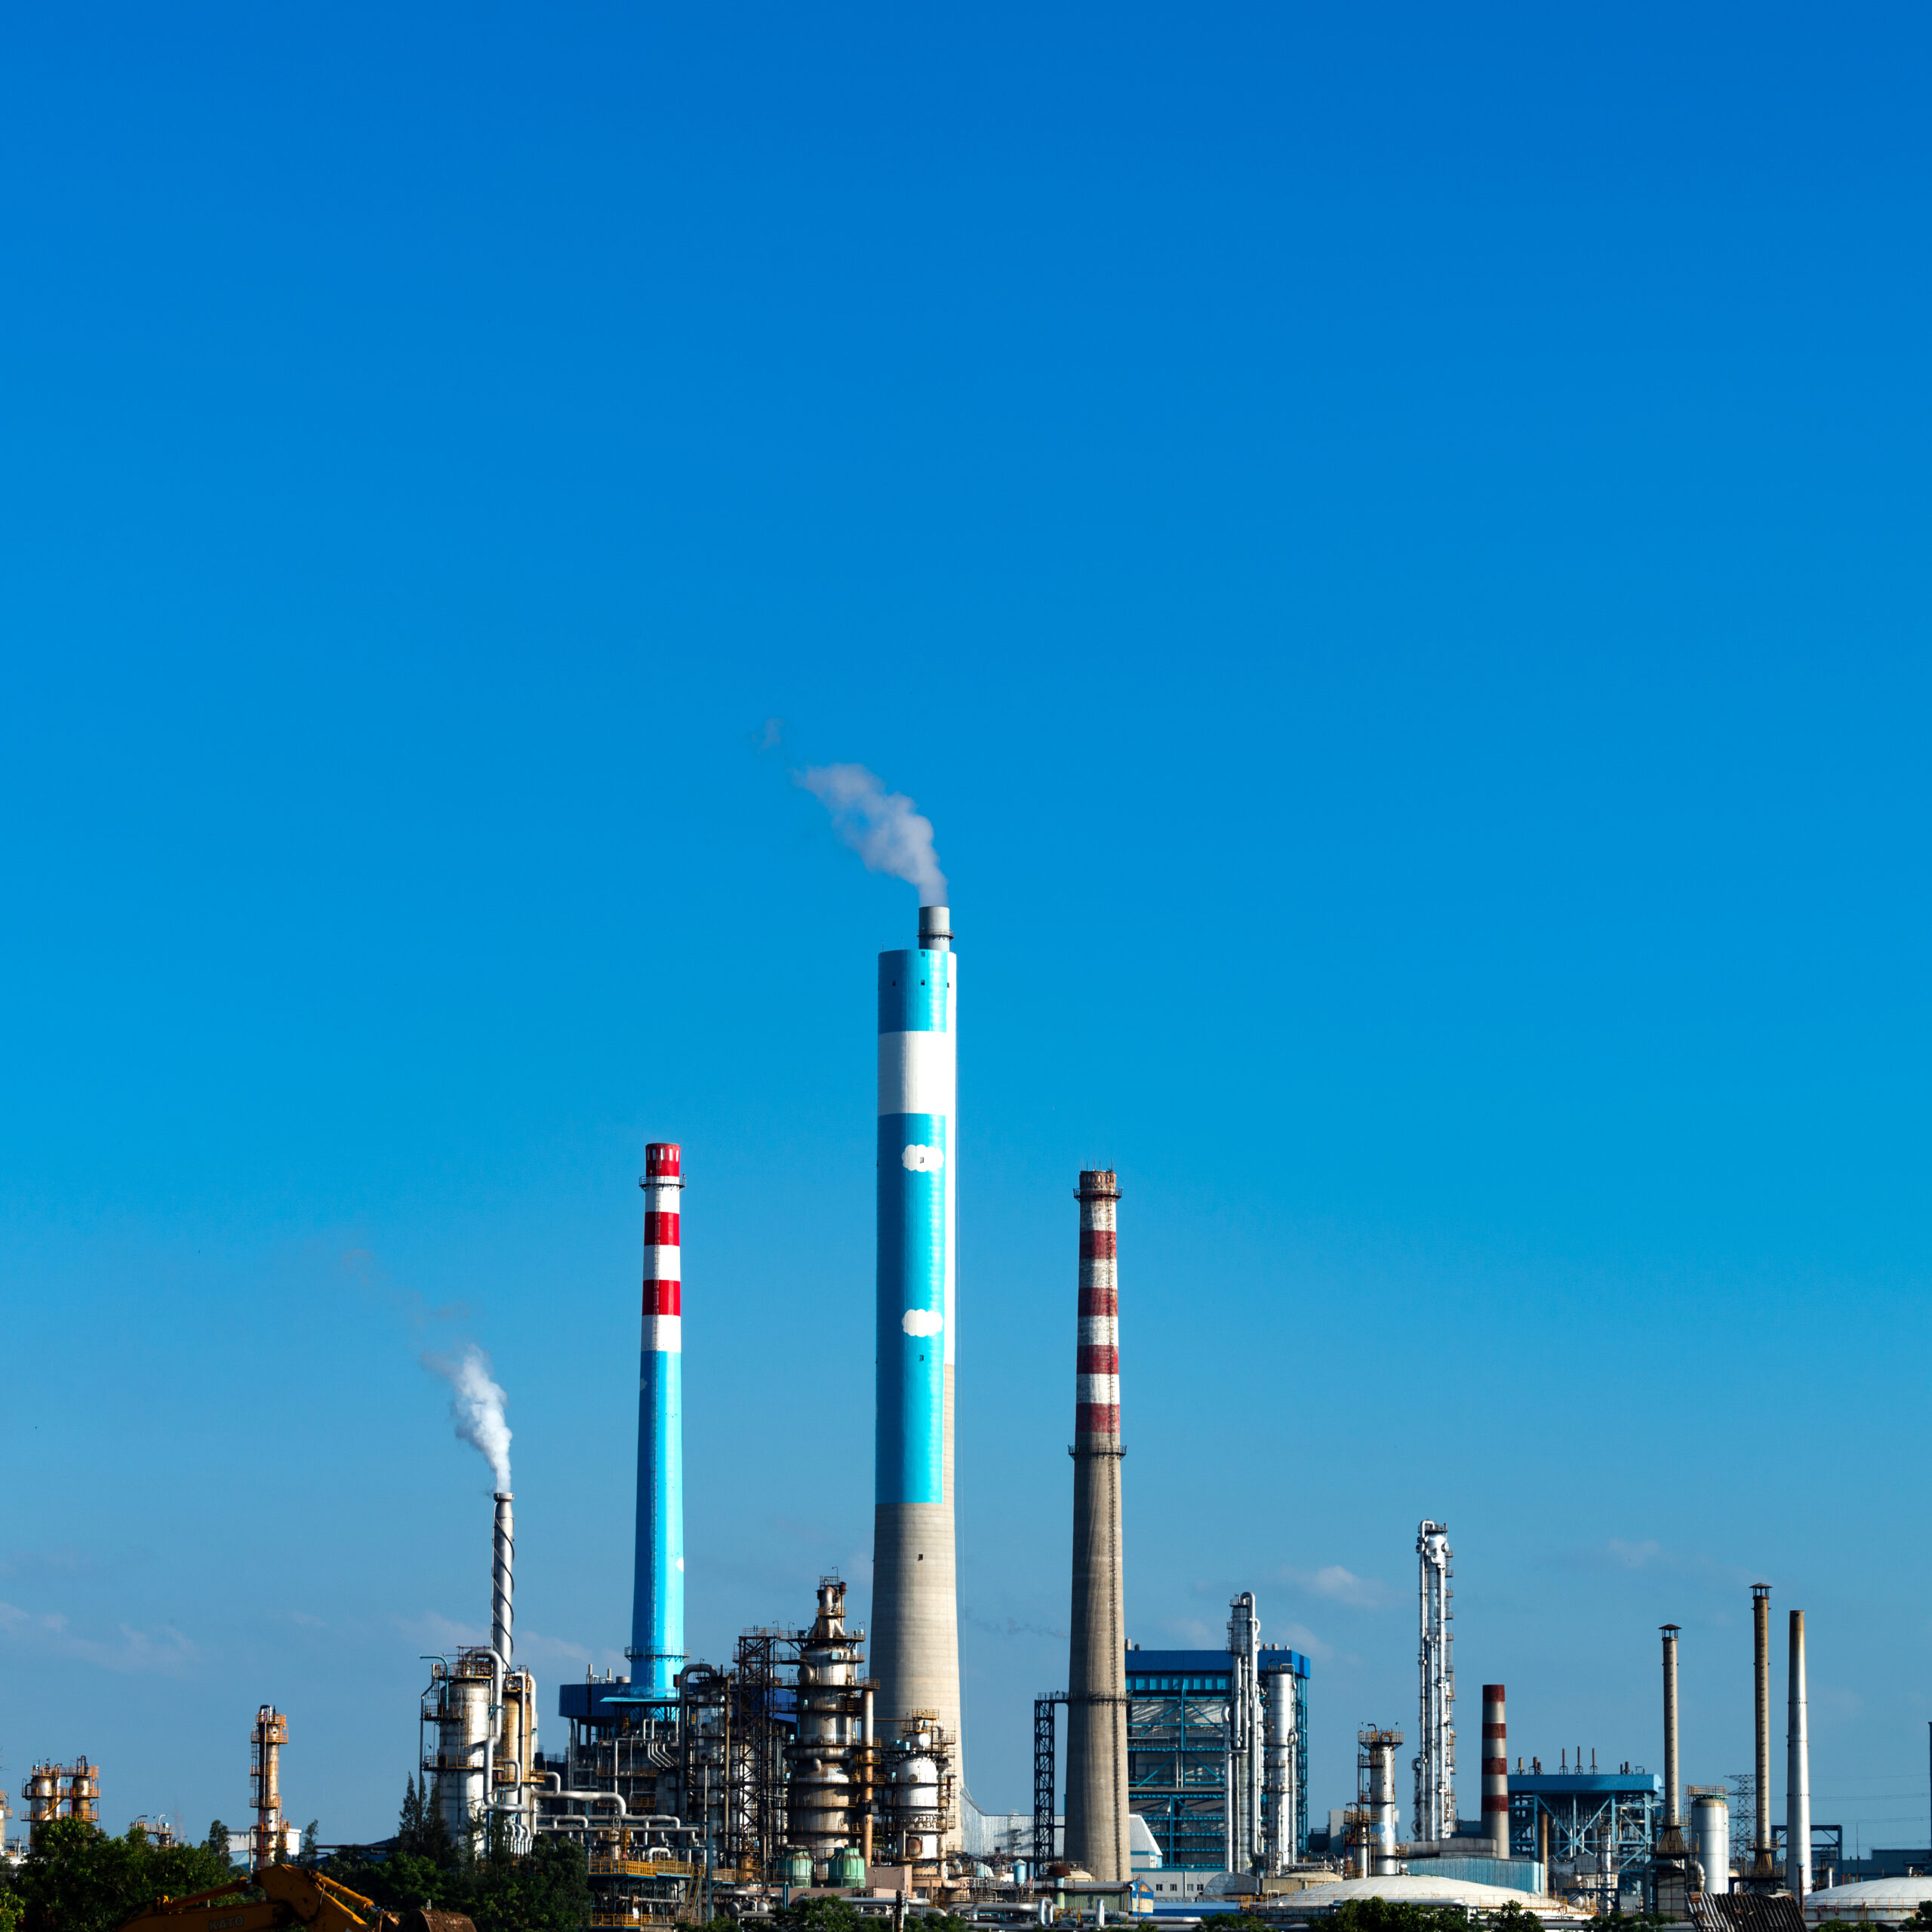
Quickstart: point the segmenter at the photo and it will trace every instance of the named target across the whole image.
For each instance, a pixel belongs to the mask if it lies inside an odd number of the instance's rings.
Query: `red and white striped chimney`
[[[1505,1685],[1493,1684],[1483,1686],[1483,1745],[1481,1767],[1482,1819],[1484,1835],[1490,1840],[1495,1857],[1509,1856],[1509,1804]]]
[[[1077,1355],[1077,1438],[1109,1438],[1105,1447],[1118,1450],[1119,1431],[1119,1386],[1115,1211],[1119,1192],[1112,1171],[1082,1171],[1078,1197],[1081,1203]]]
[[[1121,1519],[1118,1337],[1115,1226],[1119,1189],[1113,1171],[1081,1171],[1077,1195],[1080,1204],[1072,1603],[1069,1656],[1066,1857],[1103,1883],[1128,1882],[1131,1877],[1128,1774]]]

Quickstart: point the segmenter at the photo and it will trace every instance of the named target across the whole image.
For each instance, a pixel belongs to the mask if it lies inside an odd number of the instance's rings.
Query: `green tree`
[[[777,1932],[856,1932],[861,1923],[860,1916],[844,1899],[824,1895],[795,1899],[773,1915]]]
[[[155,1847],[138,1825],[118,1838],[85,1821],[68,1817],[43,1823],[34,1834],[28,1856],[12,1875],[11,1890],[17,1904],[19,1932],[113,1932],[125,1919],[161,1896],[182,1897],[227,1882],[235,1875],[226,1861],[208,1846]]]
[[[423,1906],[467,1915],[481,1932],[581,1932],[592,1904],[582,1845],[554,1835],[540,1835],[530,1853],[518,1857],[489,1834],[476,1834],[475,1843],[458,1845],[429,1799],[426,1783],[420,1786],[412,1776],[405,1792],[395,1838],[387,1857],[377,1859],[365,1850],[343,1850],[333,1856],[322,1868],[328,1875],[386,1909],[404,1914]]]
[[[211,1821],[205,1847],[220,1858],[225,1864],[232,1863],[231,1836],[229,1829],[219,1818]]]
[[[303,1829],[299,1857],[303,1864],[312,1864],[316,1860],[318,1841],[318,1820],[312,1819]]]
[[[1487,1932],[1542,1932],[1541,1918],[1518,1903],[1512,1900],[1498,1909],[1482,1915]]]
[[[1470,1932],[1469,1915],[1460,1906],[1433,1906],[1386,1900],[1379,1896],[1346,1900],[1336,1908],[1331,1922],[1336,1932]]]

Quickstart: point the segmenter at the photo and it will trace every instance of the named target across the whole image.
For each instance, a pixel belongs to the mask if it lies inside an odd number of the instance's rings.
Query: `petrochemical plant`
[[[633,1609],[627,1672],[560,1685],[555,1746],[540,1747],[538,1684],[514,1659],[514,1500],[506,1484],[494,1498],[490,1641],[432,1660],[420,1703],[421,1768],[433,1806],[459,1842],[483,1832],[514,1850],[561,1834],[584,1845],[599,1927],[762,1912],[799,1890],[828,1887],[901,1913],[914,1899],[996,1915],[1198,1912],[1242,1898],[1254,1909],[1306,1919],[1366,1891],[1489,1910],[1512,1900],[1571,1921],[1641,1906],[1702,1928],[1756,1928],[1749,1900],[1804,1916],[1903,1919],[1932,1881],[1846,1863],[1838,1829],[1809,1816],[1804,1614],[1789,1612],[1786,1819],[1771,1820],[1770,1589],[1753,1589],[1755,1764],[1725,1787],[1679,1786],[1676,1626],[1662,1631],[1662,1774],[1635,1768],[1510,1758],[1504,1685],[1482,1687],[1478,1813],[1459,1816],[1451,1552],[1446,1524],[1424,1518],[1417,1531],[1419,1685],[1406,1832],[1400,1798],[1401,1730],[1361,1726],[1355,1802],[1312,1817],[1309,1800],[1309,1660],[1263,1638],[1255,1595],[1234,1597],[1221,1649],[1144,1651],[1127,1635],[1122,1536],[1118,1176],[1102,1168],[1078,1174],[1069,1635],[1066,1684],[1036,1698],[1032,1813],[989,1816],[968,1795],[963,1763],[954,1514],[957,960],[946,906],[921,907],[916,945],[878,958],[876,1358],[874,1559],[870,1632],[848,1622],[845,1583],[823,1577],[809,1621],[743,1632],[728,1663],[691,1658],[685,1632],[681,1363],[681,1147],[666,1140],[646,1148]],[[252,1735],[252,1869],[295,1854],[279,1792],[287,1718],[263,1705]],[[36,1764],[23,1790],[30,1832],[56,1817],[98,1817],[97,1767]]]

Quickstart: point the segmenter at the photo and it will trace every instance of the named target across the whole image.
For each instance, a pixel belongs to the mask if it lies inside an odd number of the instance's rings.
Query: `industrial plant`
[[[1479,1804],[1467,1818],[1459,1795],[1452,1549],[1447,1523],[1425,1516],[1416,1528],[1418,1688],[1413,1750],[1398,1724],[1358,1724],[1353,1801],[1315,1813],[1309,1791],[1312,1666],[1298,1650],[1266,1640],[1255,1592],[1232,1597],[1221,1648],[1145,1650],[1128,1636],[1123,1509],[1121,1176],[1109,1168],[1082,1170],[1072,1189],[1072,1558],[1066,1677],[1035,1697],[1032,1813],[989,1817],[968,1795],[961,1715],[955,1526],[958,964],[947,908],[922,906],[914,946],[880,954],[877,969],[876,1367],[871,1629],[851,1622],[844,1580],[826,1574],[795,1621],[747,1629],[716,1663],[690,1655],[686,1630],[681,1320],[684,1149],[667,1140],[645,1148],[632,1612],[627,1670],[561,1684],[547,1715],[535,1676],[515,1662],[514,1500],[503,1454],[491,1525],[490,1641],[431,1659],[417,1712],[426,1800],[455,1842],[525,1853],[547,1835],[583,1846],[598,1927],[763,1915],[798,1894],[826,1890],[902,1914],[911,1902],[1034,1920],[1245,1908],[1306,1920],[1368,1893],[1488,1911],[1513,1902],[1566,1923],[1641,1908],[1709,1932],[1758,1927],[1737,1900],[1766,1900],[1806,1917],[1904,1918],[1868,1887],[1932,1883],[1847,1861],[1841,1833],[1810,1818],[1804,1612],[1789,1611],[1785,1819],[1772,1820],[1770,1586],[1753,1587],[1755,1764],[1727,1786],[1680,1784],[1678,1626],[1661,1629],[1660,1772],[1561,1746],[1557,1769],[1510,1751],[1505,1684],[1481,1686]],[[288,1718],[264,1703],[250,1740],[254,1826],[235,1850],[257,1872],[298,1855],[280,1792]],[[36,1763],[22,1789],[29,1839],[55,1818],[98,1819],[97,1767]]]

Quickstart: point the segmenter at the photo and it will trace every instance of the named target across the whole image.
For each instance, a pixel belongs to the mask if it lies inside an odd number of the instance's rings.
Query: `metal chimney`
[[[681,1149],[678,1143],[651,1143],[646,1146],[646,1171],[639,1184],[645,1194],[632,1635],[628,1650],[633,1689],[671,1692],[685,1660],[681,1412]]]
[[[888,1737],[916,1712],[936,1721],[961,1764],[961,1704],[956,1595],[953,1443],[955,1288],[955,1099],[957,962],[946,907],[921,907],[918,946],[878,955],[875,1558],[872,1664],[878,1687],[876,1721]],[[956,1825],[945,1840],[948,1850],[960,1843]]]
[[[1811,1889],[1810,1834],[1804,1629],[1804,1612],[1795,1609],[1789,1613],[1789,1656],[1786,1881],[1788,1888],[1801,1904]]]
[[[512,1666],[513,1640],[513,1565],[514,1559],[513,1494],[509,1492],[495,1492],[494,1526],[491,1644],[506,1674]]]
[[[1678,1703],[1677,1638],[1680,1626],[1669,1623],[1663,1627],[1663,1704],[1665,1777],[1665,1829],[1681,1828],[1678,1743]]]
[[[1752,1880],[1768,1887],[1777,1879],[1771,1828],[1769,1638],[1769,1586],[1759,1584],[1752,1586],[1754,1641],[1755,1752]]]
[[[1483,1686],[1483,1747],[1481,1765],[1481,1801],[1484,1833],[1491,1843],[1493,1856],[1503,1859],[1509,1855],[1509,1823],[1506,1690],[1503,1684],[1494,1684]]]
[[[1108,1171],[1083,1171],[1079,1176],[1079,1246],[1072,1599],[1069,1654],[1066,1857],[1103,1883],[1122,1882],[1130,1876],[1119,1408],[1116,1175]]]

